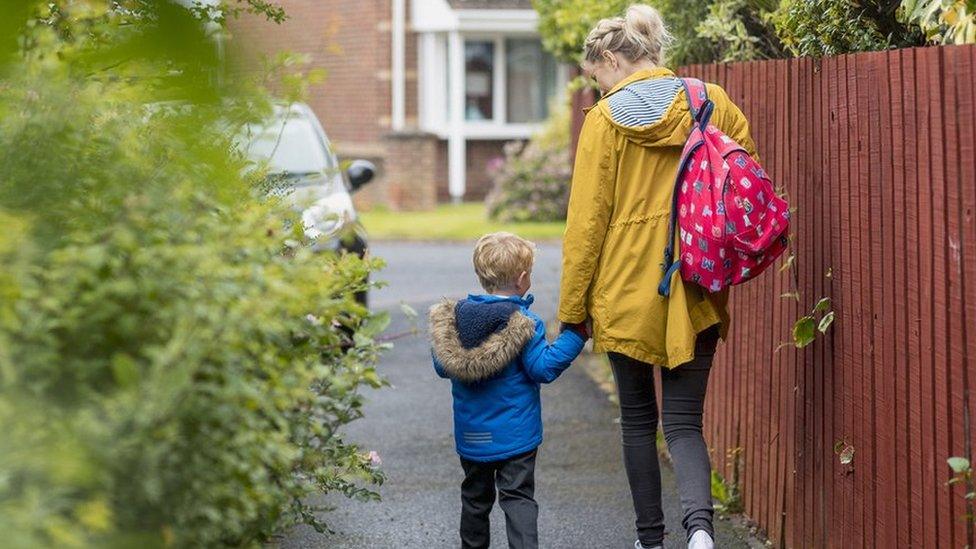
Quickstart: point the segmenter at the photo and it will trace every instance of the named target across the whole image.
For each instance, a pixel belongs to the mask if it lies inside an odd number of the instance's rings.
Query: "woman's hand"
[[[580,323],[572,324],[564,322],[560,323],[560,333],[566,330],[573,330],[585,341],[591,337],[590,320],[585,321]]]

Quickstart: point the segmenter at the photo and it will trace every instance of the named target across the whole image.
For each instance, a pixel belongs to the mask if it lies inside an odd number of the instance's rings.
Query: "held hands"
[[[584,321],[584,322],[573,324],[562,322],[559,329],[560,333],[566,330],[574,330],[584,341],[589,339],[592,333],[589,320]]]

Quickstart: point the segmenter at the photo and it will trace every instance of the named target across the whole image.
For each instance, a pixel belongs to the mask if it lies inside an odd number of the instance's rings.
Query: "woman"
[[[677,475],[689,548],[701,549],[714,547],[709,457],[702,434],[702,414],[709,372],[719,336],[724,337],[728,329],[727,294],[706,295],[696,284],[684,283],[676,273],[668,299],[656,293],[664,273],[659,262],[667,241],[673,186],[683,145],[691,127],[688,103],[680,79],[661,65],[668,34],[659,14],[652,7],[637,5],[628,9],[625,16],[600,21],[586,39],[583,69],[601,88],[604,97],[587,113],[578,146],[565,235],[559,318],[568,325],[592,319],[595,351],[608,352],[619,395],[624,463],[636,511],[637,549],[662,547],[664,531],[659,464],[655,445],[658,416],[652,373],[654,365],[662,367],[663,427]],[[753,154],[755,148],[744,116],[720,87],[708,83],[707,92],[715,107],[711,122]]]

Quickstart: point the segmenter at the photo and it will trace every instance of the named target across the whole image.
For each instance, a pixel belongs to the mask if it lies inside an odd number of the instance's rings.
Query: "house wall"
[[[447,169],[447,142],[430,135],[418,134],[418,35],[410,30],[410,0],[406,0],[407,26],[405,45],[405,118],[407,139],[393,135],[391,115],[392,105],[391,0],[276,0],[287,12],[288,19],[279,25],[254,15],[244,15],[230,23],[231,37],[228,44],[236,54],[234,61],[244,72],[258,70],[262,58],[284,51],[306,54],[310,60],[307,68],[321,68],[327,72],[324,81],[311,87],[307,101],[318,117],[342,159],[364,158],[374,162],[378,169],[377,178],[355,195],[357,207],[367,208],[379,203],[397,210],[430,206],[429,195],[441,202],[449,201]],[[465,200],[482,200],[492,188],[486,168],[489,161],[502,154],[503,141],[476,140],[466,143],[467,181]],[[426,172],[430,180],[405,183],[406,173],[415,178]],[[408,166],[412,151],[420,168]],[[415,190],[421,197],[410,196]]]
[[[309,67],[322,68],[327,72],[325,80],[311,88],[308,100],[340,152],[367,154],[377,152],[378,144],[391,127],[391,0],[278,0],[289,16],[282,24],[265,21],[262,17],[247,15],[231,22],[231,46],[240,50],[243,66],[258,66],[261,57],[285,50],[309,55]],[[416,86],[416,34],[408,32],[406,38],[406,112],[408,125],[416,120],[417,105]]]

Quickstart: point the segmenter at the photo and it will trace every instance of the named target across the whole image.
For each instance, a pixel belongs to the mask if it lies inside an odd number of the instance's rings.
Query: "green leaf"
[[[794,345],[798,348],[802,348],[814,341],[816,326],[814,318],[810,316],[805,316],[796,321],[793,328],[793,333]]]
[[[970,462],[967,458],[961,457],[955,456],[957,457],[951,457],[946,460],[948,464],[955,474],[963,474],[968,472],[971,470],[971,466]]]
[[[819,312],[823,312],[827,311],[831,308],[832,304],[831,298],[825,297],[820,299],[813,309],[814,313]]]
[[[711,489],[712,497],[718,502],[723,505],[726,504],[729,498],[728,490],[725,481],[717,471],[712,470],[711,477]]]
[[[122,352],[113,356],[111,365],[114,379],[119,386],[124,387],[128,387],[136,383],[140,377],[138,366],[131,356]]]
[[[401,312],[407,317],[411,319],[415,319],[418,315],[415,309],[406,303],[401,301],[400,306]]]
[[[364,322],[357,333],[369,338],[373,338],[383,332],[389,325],[391,321],[390,313],[383,311],[371,316]]]
[[[830,311],[822,318],[818,325],[818,329],[821,333],[825,333],[828,328],[830,327],[833,322],[834,318],[834,312]]]

